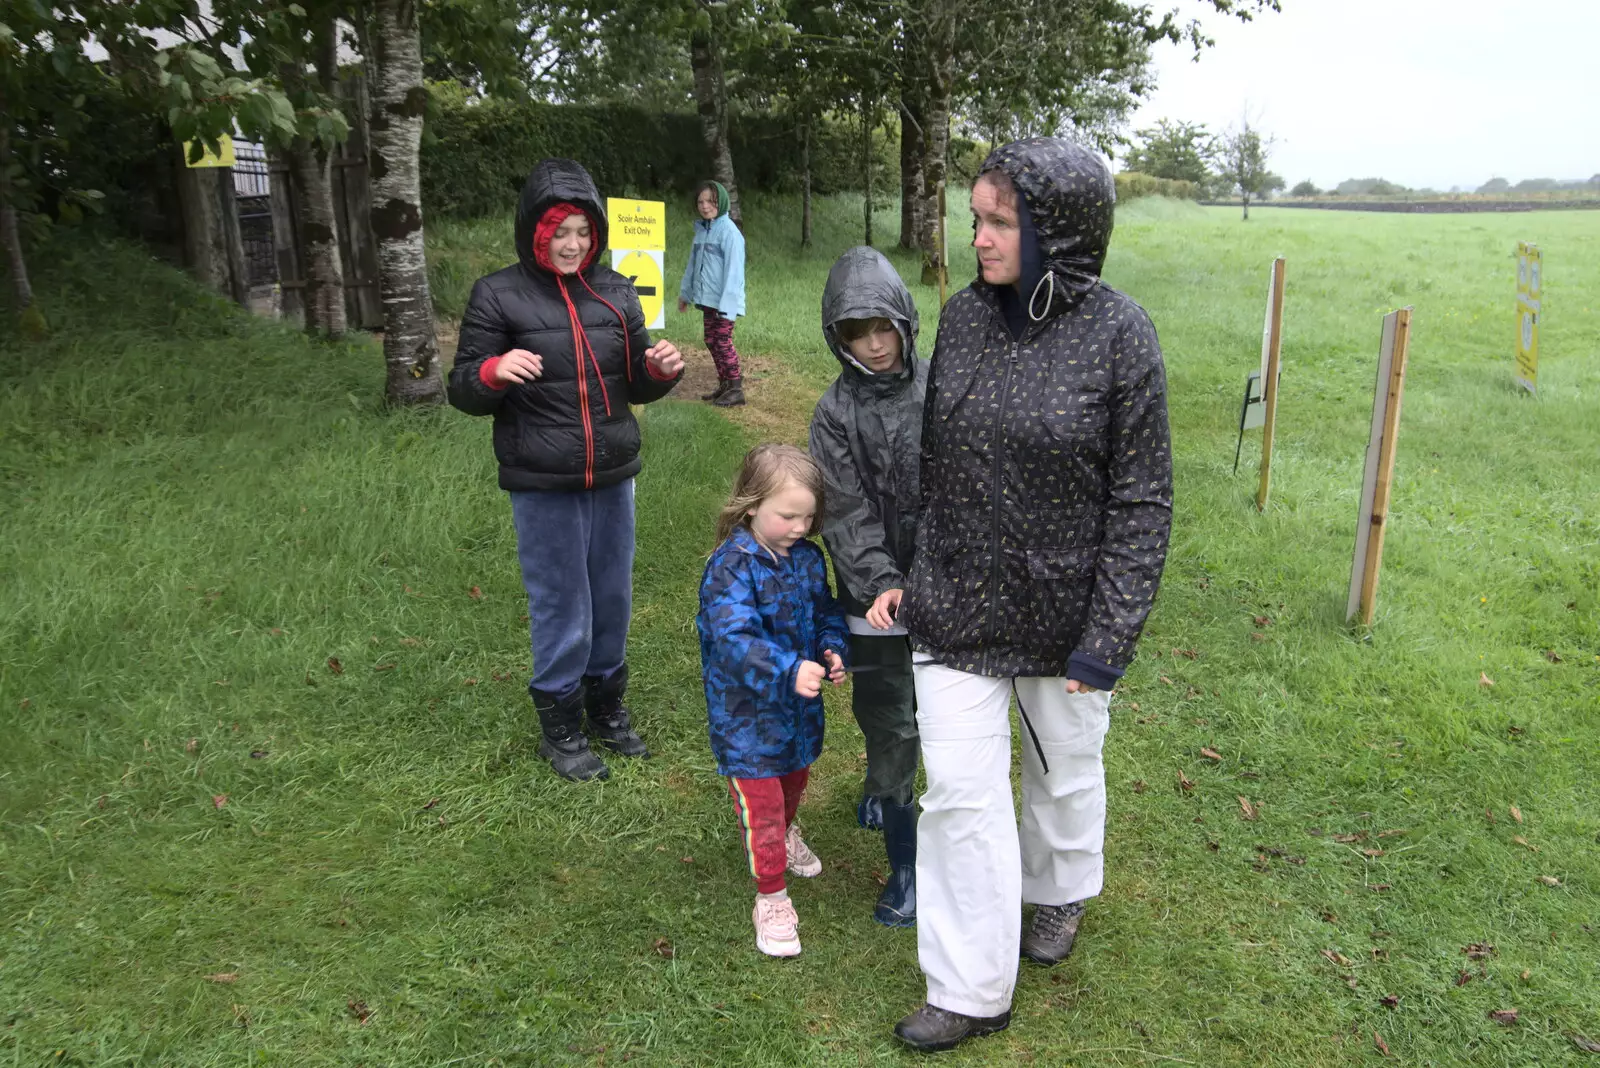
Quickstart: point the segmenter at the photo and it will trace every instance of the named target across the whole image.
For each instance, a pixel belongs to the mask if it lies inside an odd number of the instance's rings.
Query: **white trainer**
[[[818,876],[822,870],[822,863],[801,838],[797,824],[790,824],[786,834],[787,871],[793,875],[809,878]]]
[[[775,957],[792,957],[801,954],[801,944],[797,933],[798,917],[792,901],[785,897],[781,898],[758,895],[753,913],[757,949],[763,953]]]

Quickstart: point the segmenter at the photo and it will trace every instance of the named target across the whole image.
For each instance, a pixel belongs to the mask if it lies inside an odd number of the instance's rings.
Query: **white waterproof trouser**
[[[990,1017],[1009,1010],[1018,971],[1022,904],[1062,905],[1094,897],[1102,888],[1106,795],[1102,749],[1109,722],[1110,692],[1067,694],[1064,678],[994,678],[965,673],[932,663],[915,664],[917,721],[928,785],[917,830],[918,955],[932,1005],[969,1016]],[[1049,765],[1046,773],[1027,728],[1023,726],[1023,799],[1020,836],[1012,797],[1009,707],[1013,684]]]

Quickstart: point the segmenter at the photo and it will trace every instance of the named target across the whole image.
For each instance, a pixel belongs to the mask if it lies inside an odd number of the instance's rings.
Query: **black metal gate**
[[[235,140],[235,164],[233,172],[248,285],[252,288],[270,286],[280,281],[275,247],[271,206],[269,166],[264,146]]]

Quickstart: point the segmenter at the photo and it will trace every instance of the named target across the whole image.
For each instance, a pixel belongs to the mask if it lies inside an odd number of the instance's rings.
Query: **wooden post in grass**
[[[1281,348],[1286,262],[1283,257],[1277,257],[1272,264],[1264,343],[1265,365],[1263,369],[1262,400],[1264,410],[1263,445],[1257,500],[1258,512],[1265,510],[1270,493],[1272,452],[1274,444]]]
[[[947,301],[948,267],[947,213],[946,202],[946,184],[942,179],[937,185],[938,238],[940,249],[939,296],[941,309]]]
[[[1359,618],[1362,625],[1370,627],[1373,617],[1391,492],[1404,381],[1408,354],[1411,307],[1391,312],[1384,320],[1371,430],[1368,446],[1347,612],[1347,622]]]

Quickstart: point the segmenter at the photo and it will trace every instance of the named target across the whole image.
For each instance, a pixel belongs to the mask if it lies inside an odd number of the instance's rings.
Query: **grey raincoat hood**
[[[903,588],[913,555],[920,504],[919,470],[925,377],[915,352],[920,320],[911,294],[887,259],[869,247],[846,250],[830,271],[822,299],[823,337],[841,365],[841,373],[817,404],[810,428],[810,451],[825,476],[827,491],[823,536],[834,564],[840,599],[850,615],[861,617],[879,594],[891,588]],[[898,373],[868,373],[839,338],[836,327],[842,320],[881,318],[893,320],[901,335],[905,368]]]

